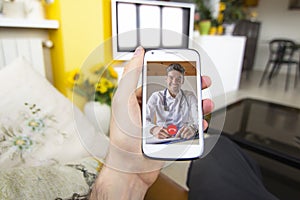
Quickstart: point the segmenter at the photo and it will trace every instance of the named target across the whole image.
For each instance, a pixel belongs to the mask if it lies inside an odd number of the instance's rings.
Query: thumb
[[[117,90],[113,98],[112,107],[112,116],[115,122],[119,129],[128,134],[133,135],[138,135],[140,132],[140,120],[141,122],[140,112],[138,111],[139,107],[137,99],[135,93],[140,75],[142,70],[144,54],[144,50],[142,47],[138,47],[135,52],[132,58],[125,66],[123,74],[118,86]]]
[[[123,74],[119,84],[120,88],[119,92],[120,91],[124,94],[126,93],[127,95],[130,94],[136,90],[138,81],[142,70],[144,55],[144,51],[143,47],[139,46],[140,47],[137,47],[134,54],[132,58],[125,66]]]

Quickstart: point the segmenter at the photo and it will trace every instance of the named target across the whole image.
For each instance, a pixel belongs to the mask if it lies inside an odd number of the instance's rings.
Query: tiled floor
[[[296,88],[294,86],[294,75],[290,76],[290,80],[289,89],[285,92],[285,82],[286,78],[285,74],[280,74],[276,77],[273,78],[269,85],[267,80],[260,88],[259,83],[262,76],[262,71],[252,71],[248,73],[248,77],[246,77],[246,73],[242,73],[239,91],[231,93],[227,95],[229,100],[233,100],[236,98],[247,97],[252,97],[257,99],[261,99],[282,104],[287,105],[294,107],[300,108],[300,78],[298,84]]]
[[[285,92],[285,80],[286,76],[284,74],[280,74],[271,81],[270,85],[266,80],[260,88],[259,83],[262,75],[262,71],[250,71],[247,76],[244,72],[241,77],[240,87],[238,91],[232,92],[226,94],[226,104],[229,104],[238,100],[239,99],[247,97],[264,100],[289,106],[294,107],[300,108],[300,80],[298,84],[298,87],[294,88],[294,76],[291,76],[289,89]],[[173,178],[176,182],[185,187],[186,177],[186,173],[188,169],[189,162],[176,162],[176,164],[169,165],[162,171]],[[288,191],[289,185],[288,187],[289,182],[285,180],[281,180],[277,183],[273,183],[271,178],[275,176],[266,171],[266,175],[270,177],[266,181],[274,188],[281,187],[277,189],[283,191],[286,186],[286,193],[291,193],[294,191]],[[298,172],[293,169],[288,168],[284,171],[292,171],[287,173],[292,175]],[[263,159],[262,163],[263,161],[268,166],[276,164],[277,166],[277,163],[270,162]],[[288,199],[292,199],[293,193]]]

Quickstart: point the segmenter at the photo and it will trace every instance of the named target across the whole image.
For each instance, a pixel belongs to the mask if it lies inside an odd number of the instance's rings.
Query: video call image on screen
[[[147,84],[146,123],[144,127],[144,131],[146,139],[146,143],[151,144],[163,144],[176,143],[189,140],[196,139],[198,138],[198,106],[197,89],[196,62],[180,61],[181,62],[152,61],[147,63]],[[179,72],[181,68],[185,71],[183,73]]]

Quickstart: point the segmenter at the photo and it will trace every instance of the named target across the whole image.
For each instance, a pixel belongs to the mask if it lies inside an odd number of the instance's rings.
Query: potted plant
[[[221,0],[222,4],[223,2],[225,6],[225,10],[223,12],[223,21],[225,28],[226,35],[227,34],[231,34],[237,21],[244,19],[246,19],[246,8],[244,5],[244,0]]]
[[[209,32],[211,26],[212,14],[209,5],[209,0],[194,0],[195,4],[196,4],[195,19],[195,27],[197,27],[200,33],[200,35],[207,35]]]
[[[111,111],[110,107],[111,105],[112,97],[117,87],[118,79],[118,75],[112,66],[106,66],[101,63],[99,63],[87,69],[78,70],[80,69],[75,69],[69,73],[68,80],[68,84],[70,88],[72,88],[73,93],[77,94],[81,96],[85,99],[86,103],[83,110],[88,119],[95,125],[95,127],[107,135],[108,134]]]

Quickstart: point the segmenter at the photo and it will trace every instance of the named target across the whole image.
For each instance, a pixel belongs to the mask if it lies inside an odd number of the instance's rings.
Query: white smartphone
[[[143,154],[147,157],[155,159],[172,160],[186,160],[199,158],[203,152],[204,147],[203,130],[202,124],[203,116],[202,107],[201,88],[200,55],[196,50],[190,49],[159,49],[155,50],[149,50],[145,52],[142,84],[142,148]]]

